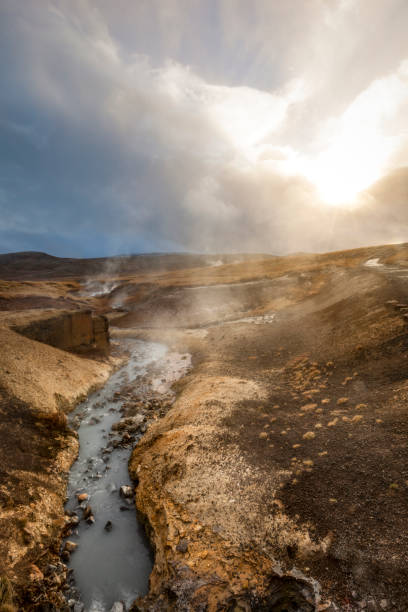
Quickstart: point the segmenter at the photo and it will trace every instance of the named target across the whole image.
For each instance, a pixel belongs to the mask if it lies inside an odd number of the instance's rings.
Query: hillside
[[[49,373],[67,396],[75,380],[85,388],[87,375],[105,377],[108,365],[91,356],[77,356],[54,348],[21,336],[9,328],[20,316],[27,322],[46,315],[46,300],[70,302],[77,311],[85,306],[108,317],[113,342],[129,337],[165,342],[171,349],[191,353],[193,368],[176,386],[177,398],[170,410],[157,415],[134,450],[128,469],[137,484],[136,505],[145,518],[156,557],[148,595],[135,604],[134,610],[348,610],[408,610],[406,585],[408,561],[407,515],[408,467],[408,244],[379,246],[325,254],[301,254],[285,257],[243,256],[222,264],[215,258],[205,265],[204,256],[164,255],[132,261],[117,274],[110,269],[90,276],[87,260],[54,260],[27,254],[32,271],[37,266],[37,280],[17,274],[25,254],[9,255],[0,262],[15,277],[0,283],[4,340],[11,348],[2,355],[1,387],[14,394],[5,371],[16,372],[16,355],[23,377],[11,402],[27,401],[21,419],[42,389],[28,374],[37,350],[44,381]],[[3,488],[13,498],[13,482],[3,474]],[[72,370],[72,379],[58,378],[58,358],[64,371]],[[19,549],[20,575],[25,559],[20,541]],[[3,530],[1,538],[17,538],[17,530],[8,535]],[[17,504],[14,516],[26,511]],[[0,434],[7,439],[7,423]],[[80,377],[80,362],[87,364]]]

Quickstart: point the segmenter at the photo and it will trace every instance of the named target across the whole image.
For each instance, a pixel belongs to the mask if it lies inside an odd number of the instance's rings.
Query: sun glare
[[[367,188],[380,177],[382,166],[382,155],[376,155],[375,151],[368,151],[355,155],[352,148],[341,150],[337,145],[333,150],[319,156],[316,160],[309,163],[309,167],[305,174],[316,187],[323,203],[329,206],[340,206],[354,203],[359,192]]]
[[[358,194],[372,184],[381,176],[390,152],[390,144],[381,132],[373,126],[367,124],[355,117],[347,117],[340,129],[336,134],[328,148],[320,153],[315,159],[310,159],[305,163],[304,174],[316,187],[324,204],[331,206],[337,206],[353,204]]]
[[[378,134],[374,134],[369,138],[362,139],[357,131],[353,137],[338,141],[328,150],[309,163],[305,174],[317,188],[323,203],[329,206],[341,206],[355,203],[357,197],[360,192],[367,188],[380,178],[389,152],[385,141]]]

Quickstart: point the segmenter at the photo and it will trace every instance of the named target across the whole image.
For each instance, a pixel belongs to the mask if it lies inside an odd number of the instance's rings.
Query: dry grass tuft
[[[54,429],[65,431],[67,428],[67,418],[64,412],[57,410],[53,412],[40,412],[37,414],[37,418],[47,424]]]
[[[12,604],[0,604],[0,612],[18,612],[18,609]]]
[[[4,576],[0,576],[0,612],[17,612],[17,608],[13,604],[13,589],[10,582],[8,578]]]

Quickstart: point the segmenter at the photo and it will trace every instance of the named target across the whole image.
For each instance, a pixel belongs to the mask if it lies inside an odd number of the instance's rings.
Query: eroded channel
[[[135,340],[124,340],[123,345],[130,354],[127,363],[113,375],[102,389],[94,393],[71,414],[72,425],[78,430],[80,447],[78,458],[71,470],[68,488],[66,510],[71,516],[71,532],[64,547],[76,550],[63,552],[72,576],[72,583],[67,593],[68,604],[76,612],[108,612],[116,602],[121,602],[115,609],[127,610],[136,597],[146,594],[153,560],[143,528],[137,518],[132,491],[125,487],[132,487],[128,473],[128,462],[132,449],[146,430],[150,421],[165,413],[175,398],[170,385],[186,373],[191,364],[190,355],[169,352],[165,345]]]

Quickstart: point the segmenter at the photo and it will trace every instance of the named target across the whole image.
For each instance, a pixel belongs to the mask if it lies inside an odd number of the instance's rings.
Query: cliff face
[[[19,399],[38,409],[52,412],[59,408],[66,410],[73,406],[95,386],[102,384],[109,374],[112,364],[108,355],[109,343],[108,322],[104,316],[93,316],[91,311],[29,311],[5,314],[0,319],[0,343],[8,349],[0,352],[0,389],[5,389],[11,396]],[[99,358],[104,355],[103,361]]]
[[[109,334],[108,330],[109,326],[106,317],[99,315],[93,315],[90,310],[74,312],[63,312],[53,316],[37,319],[26,324],[13,326],[16,331],[31,339],[36,340],[57,348],[81,353],[93,350],[101,351],[107,353],[109,346]]]

